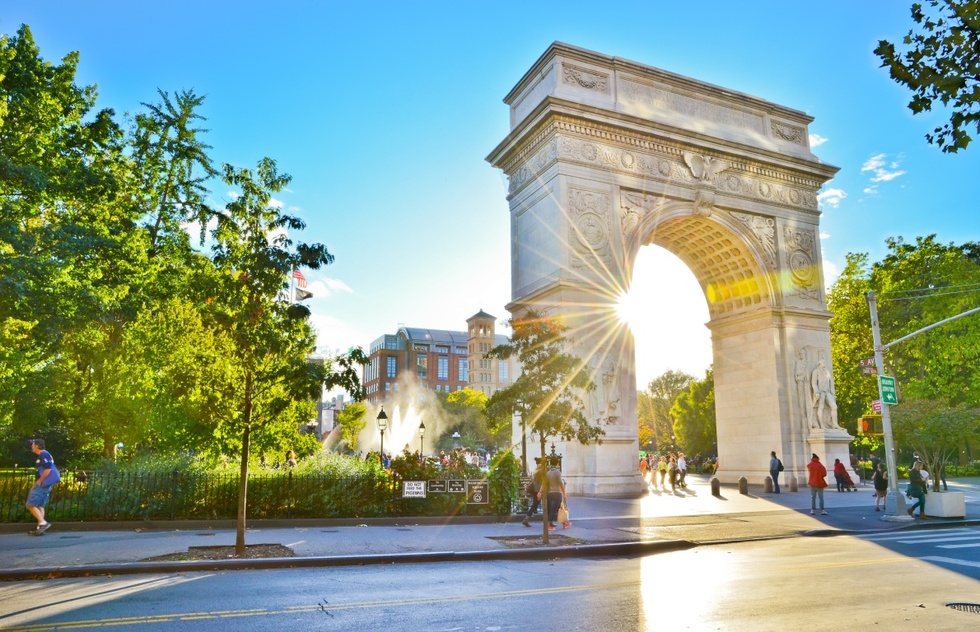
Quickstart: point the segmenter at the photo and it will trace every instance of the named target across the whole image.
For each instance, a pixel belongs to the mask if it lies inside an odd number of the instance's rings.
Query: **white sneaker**
[[[815,515],[815,510],[811,510],[810,513],[810,515]]]
[[[828,512],[824,510],[821,510],[821,515],[828,515]]]

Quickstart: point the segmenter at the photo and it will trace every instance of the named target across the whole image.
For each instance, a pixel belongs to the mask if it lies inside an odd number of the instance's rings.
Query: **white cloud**
[[[823,268],[824,284],[827,291],[833,285],[840,273],[838,268],[834,263],[824,259],[823,262]]]
[[[896,159],[889,162],[887,154],[881,153],[873,156],[867,160],[861,168],[861,172],[873,172],[873,176],[870,182],[887,182],[905,174],[907,172],[900,169],[901,155]]]
[[[821,232],[819,235],[819,238],[823,240],[824,239],[829,239],[831,235],[830,234],[825,232]]]
[[[813,148],[817,147],[827,142],[829,140],[817,134],[810,134],[809,139],[810,147]]]
[[[878,189],[877,185],[871,185],[863,189],[863,193],[867,194],[868,195],[877,195],[878,193]]]
[[[842,189],[832,188],[822,192],[817,196],[818,200],[818,204],[824,204],[833,208],[837,208],[842,200],[848,196]]]
[[[280,200],[270,197],[268,203],[270,207],[278,209],[282,209],[285,203]]]

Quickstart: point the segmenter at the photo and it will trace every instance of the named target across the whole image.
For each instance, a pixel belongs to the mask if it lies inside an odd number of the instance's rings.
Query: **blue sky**
[[[940,241],[959,243],[980,239],[975,201],[966,188],[980,175],[980,138],[964,153],[950,156],[927,144],[923,135],[944,121],[942,113],[913,117],[907,108],[908,92],[890,80],[872,52],[880,38],[898,42],[911,27],[910,0],[698,2],[462,2],[171,1],[167,2],[7,0],[0,11],[0,33],[13,34],[22,22],[29,25],[44,57],[54,62],[73,49],[81,53],[78,83],[98,85],[100,107],[113,107],[120,116],[156,99],[156,92],[190,89],[207,96],[204,109],[215,161],[251,167],[267,155],[295,179],[281,202],[308,224],[298,239],[326,244],[337,262],[307,276],[322,351],[362,346],[401,325],[463,330],[466,318],[482,309],[504,320],[510,296],[509,220],[505,179],[484,160],[510,130],[504,97],[553,40],[621,57],[769,100],[813,115],[814,154],[842,170],[822,191],[822,253],[830,274],[843,266],[847,252],[868,252],[874,261],[884,256],[886,237],[937,234]],[[642,386],[670,367],[700,376],[711,361],[705,302],[692,276],[671,256],[650,246],[642,251],[632,285],[646,317],[634,327],[638,348],[638,382]],[[227,191],[216,185],[215,204],[227,198]]]

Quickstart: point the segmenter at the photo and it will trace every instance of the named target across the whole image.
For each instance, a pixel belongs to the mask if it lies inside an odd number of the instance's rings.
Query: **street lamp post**
[[[384,434],[387,427],[388,419],[382,405],[379,413],[376,418],[378,429],[379,427],[381,441],[380,456],[382,467],[384,464],[384,452],[383,450]]]
[[[424,458],[424,441],[425,427],[424,422],[420,421],[419,429],[420,441],[420,457]]]

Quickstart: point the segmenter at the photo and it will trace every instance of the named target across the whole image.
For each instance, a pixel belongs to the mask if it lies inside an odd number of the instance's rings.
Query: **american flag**
[[[298,269],[294,269],[292,276],[296,281],[297,286],[301,288],[305,288],[307,284],[305,278],[302,273]]]

